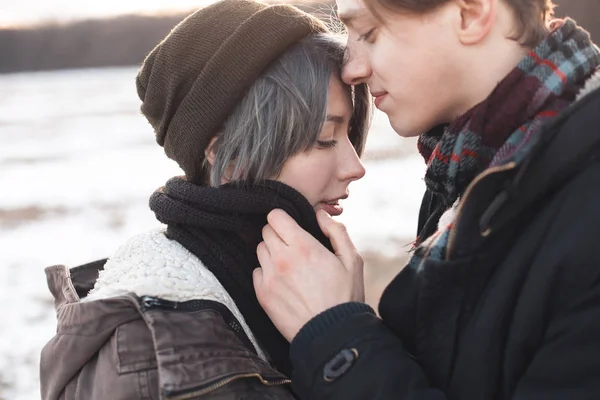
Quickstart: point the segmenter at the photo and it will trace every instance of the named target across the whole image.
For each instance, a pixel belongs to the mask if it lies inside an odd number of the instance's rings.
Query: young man
[[[254,281],[259,300],[280,331],[291,341],[294,388],[301,399],[600,399],[600,219],[600,52],[573,20],[551,21],[552,0],[365,0],[338,0],[338,14],[349,30],[348,59],[343,78],[348,83],[367,82],[378,108],[387,114],[396,132],[403,136],[419,136],[419,150],[427,162],[426,191],[422,206],[415,249],[410,262],[384,291],[379,307],[381,319],[363,302],[362,261],[342,225],[319,213],[321,227],[332,240],[337,254],[329,253],[282,212],[275,209],[263,231],[264,241],[257,250],[262,269],[255,270]]]

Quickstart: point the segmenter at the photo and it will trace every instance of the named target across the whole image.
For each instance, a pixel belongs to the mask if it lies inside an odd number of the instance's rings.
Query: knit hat
[[[164,147],[166,155],[177,162],[191,182],[200,183],[204,174],[204,152],[211,139],[217,134],[237,103],[256,79],[269,65],[291,46],[308,35],[327,31],[326,26],[318,19],[290,5],[268,5],[252,0],[222,0],[192,14],[177,25],[146,57],[136,79],[137,91],[142,102],[141,111],[155,130],[157,143]]]

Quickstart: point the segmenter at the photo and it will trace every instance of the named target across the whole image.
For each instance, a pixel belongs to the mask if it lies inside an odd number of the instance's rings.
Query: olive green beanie
[[[251,0],[222,0],[192,14],[177,25],[146,57],[136,79],[137,91],[142,102],[141,111],[153,127],[159,144],[164,147],[166,155],[177,162],[191,182],[200,183],[204,175],[204,152],[211,139],[216,135],[235,106],[258,76],[276,59],[291,46],[308,35],[327,31],[326,27],[320,20],[290,5],[270,5]]]

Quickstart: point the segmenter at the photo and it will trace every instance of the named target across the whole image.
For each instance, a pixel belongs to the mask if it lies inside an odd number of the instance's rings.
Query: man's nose
[[[371,76],[372,72],[369,62],[365,54],[354,49],[348,49],[345,57],[345,61],[342,70],[342,80],[349,85],[356,85],[362,83],[367,83],[368,78]]]

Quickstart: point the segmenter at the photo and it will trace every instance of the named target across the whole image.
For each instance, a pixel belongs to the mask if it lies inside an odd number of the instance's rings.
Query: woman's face
[[[329,87],[329,95],[327,113],[327,119],[319,135],[317,144],[310,150],[294,155],[284,163],[281,174],[275,179],[292,187],[305,196],[316,211],[322,209],[333,216],[340,215],[343,210],[339,201],[347,197],[349,193],[348,188],[350,183],[363,177],[365,170],[348,136],[349,125],[352,109],[350,96],[338,78],[331,77]]]

